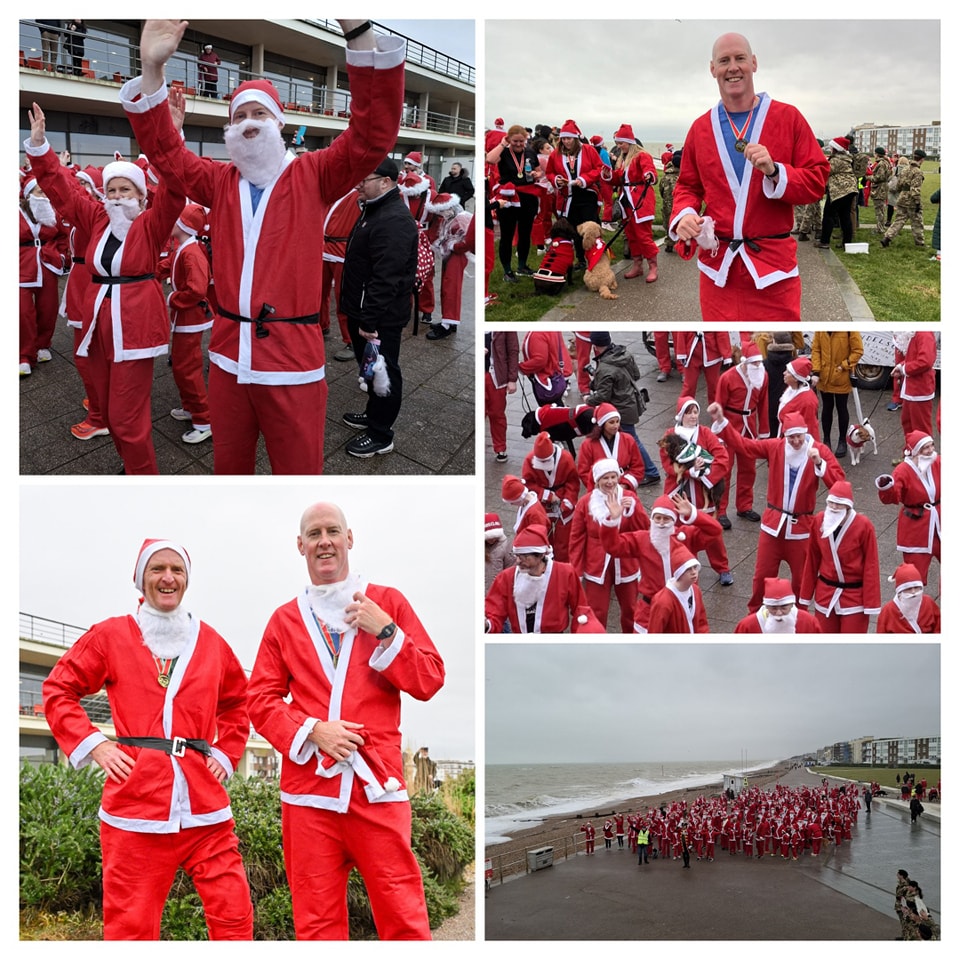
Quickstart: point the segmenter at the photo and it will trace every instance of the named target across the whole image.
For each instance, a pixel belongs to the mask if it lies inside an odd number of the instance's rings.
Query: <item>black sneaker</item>
[[[724,514],[717,515],[717,519],[720,525],[724,530],[728,530],[732,529],[732,524],[728,517]]]
[[[506,463],[508,459],[507,453],[504,451],[496,452],[495,459],[497,463]]]
[[[375,455],[385,454],[393,451],[394,447],[392,440],[388,441],[378,440],[366,432],[348,442],[346,449],[347,453],[358,458],[369,458]]]
[[[737,517],[753,522],[761,522],[761,516],[756,512],[751,509],[746,511],[737,511]]]
[[[524,264],[518,266],[516,270],[516,274],[524,276],[533,276],[534,271]]]
[[[514,272],[509,271],[504,273],[504,281],[510,283],[517,283],[519,282],[518,278]]]
[[[366,430],[369,426],[369,420],[366,412],[358,413],[347,413],[343,415],[342,422],[353,429],[358,430]]]
[[[441,322],[432,325],[426,335],[426,339],[431,340],[435,340],[442,339],[456,332],[456,325],[448,326]]]

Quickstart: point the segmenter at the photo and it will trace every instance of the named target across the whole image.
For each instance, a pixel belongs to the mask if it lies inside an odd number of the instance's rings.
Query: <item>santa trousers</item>
[[[700,373],[703,372],[707,387],[707,395],[708,403],[713,403],[716,398],[722,363],[718,362],[710,366],[703,366],[702,361],[699,357],[694,357],[688,366],[682,368],[683,378],[682,395],[695,398]]]
[[[792,588],[795,596],[799,597],[802,573],[806,557],[808,539],[787,539],[783,537],[774,537],[761,529],[758,543],[752,593],[748,606],[748,613],[754,613],[762,606],[766,578],[778,578],[782,560],[790,567]]]
[[[506,386],[499,388],[495,386],[492,376],[488,371],[485,375],[485,394],[484,405],[485,415],[489,421],[492,447],[495,453],[506,452],[506,435],[507,429],[506,406],[507,391]]]
[[[441,273],[441,315],[442,321],[448,324],[460,324],[463,281],[463,277],[467,262],[466,252],[459,253],[453,252],[443,261]]]
[[[933,419],[932,400],[914,401],[902,398],[901,423],[905,439],[913,431],[920,431],[928,436],[933,436]]]
[[[356,867],[364,881],[380,940],[431,940],[420,869],[411,848],[411,812],[408,802],[369,803],[355,785],[347,814],[321,809],[284,803],[282,809],[284,861],[292,897],[295,932],[298,940],[348,940],[349,934],[347,903],[347,883],[351,868]]]
[[[654,340],[657,363],[660,372],[669,375],[671,371],[672,366],[669,342],[670,333],[666,331],[658,331],[654,333]]]
[[[90,374],[89,363],[89,358],[77,355],[77,350],[82,340],[84,332],[80,327],[74,327],[74,342],[73,346],[75,367],[80,376],[86,393],[87,403],[87,414],[85,418],[89,423],[96,427],[106,427],[106,422],[102,415],[99,398]]]
[[[941,541],[939,536],[935,536],[933,544],[933,552],[913,552],[907,553],[901,551],[902,562],[914,565],[920,575],[923,584],[926,585],[928,581],[929,570],[934,556],[940,562]]]
[[[485,278],[484,289],[485,297],[490,295],[489,284],[489,279],[492,273],[495,256],[495,234],[493,228],[485,228],[485,239],[484,270]]]
[[[210,417],[206,386],[203,375],[202,332],[186,333],[174,332],[172,339],[171,359],[173,377],[179,393],[183,409],[187,410],[191,415],[193,428],[210,426]]]
[[[214,472],[221,475],[254,474],[258,436],[263,433],[273,474],[317,475],[323,472],[324,423],[328,388],[326,379],[304,384],[279,385],[239,384],[236,377],[211,364],[209,372],[209,392],[214,451]]]
[[[34,366],[37,362],[37,350],[50,348],[57,318],[58,300],[57,276],[46,269],[42,269],[43,283],[41,287],[28,288],[20,287],[20,362]]]
[[[610,559],[603,584],[599,584],[585,578],[583,580],[584,590],[588,604],[606,631],[607,620],[610,602],[611,588],[616,593],[620,608],[620,633],[629,634],[633,632],[634,610],[637,600],[638,581],[634,580],[622,583],[614,584],[614,561]]]
[[[637,224],[632,218],[632,213],[631,218],[627,221],[624,231],[629,244],[629,250],[631,257],[635,260],[641,259],[656,260],[659,250],[652,233],[652,221],[645,221]]]
[[[103,915],[105,940],[158,940],[163,908],[178,867],[182,867],[192,881],[203,903],[209,938],[213,940],[251,940],[253,935],[253,914],[247,880],[241,857],[233,819],[221,823],[184,829],[172,834],[153,834],[124,831],[100,822],[103,871]]]
[[[736,465],[736,488],[735,505],[737,512],[746,512],[753,509],[753,489],[756,476],[756,460],[748,455],[737,453],[728,448],[728,454],[732,454]],[[729,476],[721,498],[719,512],[724,516],[727,511],[731,484]]]
[[[590,391],[591,376],[585,369],[590,362],[592,350],[589,338],[585,340],[575,334],[575,360],[577,385],[581,395],[586,396]]]
[[[761,290],[756,289],[754,281],[739,257],[735,257],[729,271],[726,285],[721,289],[703,272],[700,276],[700,299],[702,319],[706,321],[740,321],[745,320],[800,321],[801,285],[799,276],[781,280]]]
[[[841,615],[835,611],[828,615],[824,615],[820,611],[811,609],[822,628],[824,633],[836,633],[849,634],[853,633],[864,634],[868,632],[869,622],[869,615],[863,612]]]
[[[346,314],[337,309],[340,301],[341,287],[343,268],[343,262],[336,262],[324,260],[322,278],[320,324],[324,333],[330,329],[330,316],[331,308],[330,291],[333,287],[333,301],[338,321],[340,333],[344,344],[348,346],[350,342]]]

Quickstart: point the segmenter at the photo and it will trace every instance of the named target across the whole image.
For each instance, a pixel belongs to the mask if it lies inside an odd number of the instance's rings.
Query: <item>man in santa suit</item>
[[[621,483],[634,492],[641,485],[657,481],[645,479],[645,469],[638,445],[632,436],[620,429],[621,419],[619,411],[612,403],[603,402],[595,408],[593,418],[595,426],[590,435],[583,439],[577,452],[577,468],[581,481],[589,494],[595,483],[593,476],[593,464],[600,459],[611,459],[617,461],[621,470]]]
[[[817,618],[826,633],[867,633],[870,615],[879,614],[881,603],[879,557],[876,533],[872,522],[854,509],[852,487],[849,481],[843,480],[833,484],[827,496],[825,510],[814,518],[814,529],[809,539],[800,595],[802,605],[808,607],[812,604]]]
[[[546,177],[556,191],[556,211],[558,216],[565,217],[574,228],[588,220],[600,223],[598,211],[599,191],[599,181],[605,168],[595,148],[584,140],[581,132],[574,120],[566,120],[559,134],[559,146],[549,155],[546,172]],[[586,266],[582,238],[578,231],[573,239],[579,268]]]
[[[178,245],[173,257],[170,277],[172,290],[167,299],[170,310],[173,336],[171,355],[172,372],[183,406],[170,412],[175,420],[191,420],[191,428],[180,437],[185,443],[196,444],[210,438],[211,432],[207,391],[203,375],[202,335],[204,331],[212,328],[214,319],[207,300],[208,288],[211,281],[210,261],[206,251],[197,238],[205,230],[206,212],[198,204],[187,204],[173,229],[172,236]]]
[[[516,393],[518,373],[519,343],[516,332],[511,331],[485,332],[484,414],[489,421],[491,442],[497,463],[504,463],[508,460],[506,450],[507,432],[506,404],[508,395]]]
[[[616,594],[620,610],[620,633],[633,632],[634,612],[640,566],[635,558],[615,558],[604,550],[600,537],[600,524],[609,518],[607,498],[616,499],[619,510],[620,528],[624,533],[649,529],[649,519],[639,500],[619,484],[620,473],[619,466],[613,459],[603,459],[593,464],[593,473],[596,485],[592,491],[579,499],[573,515],[569,544],[569,562],[583,579],[585,595],[597,619],[606,627],[611,593]]]
[[[380,940],[430,940],[421,872],[411,848],[411,813],[406,789],[399,727],[402,693],[425,702],[443,686],[445,665],[410,603],[397,589],[371,583],[348,567],[354,537],[340,508],[332,503],[316,503],[303,513],[297,545],[306,562],[310,583],[297,598],[276,609],[265,629],[249,683],[250,721],[283,757],[280,786],[282,806],[284,860],[292,901],[297,940],[347,940],[349,935],[346,890],[350,872],[355,866],[364,880]]]
[[[912,431],[922,431],[927,434],[933,434],[932,404],[936,389],[936,376],[934,367],[937,356],[936,337],[931,331],[918,331],[914,333],[894,333],[894,340],[898,361],[893,371],[895,377],[900,377],[901,421],[905,440]]]
[[[897,531],[897,548],[903,555],[903,561],[912,563],[920,573],[923,583],[927,583],[931,562],[934,556],[940,561],[941,543],[940,488],[941,463],[932,436],[919,430],[909,432],[903,460],[894,469],[893,474],[880,475],[875,481],[880,501],[885,504],[900,504]]]
[[[166,540],[145,540],[137,556],[133,580],[142,597],[137,615],[109,619],[92,626],[60,659],[42,685],[46,720],[72,766],[80,768],[94,761],[106,774],[99,816],[101,823],[104,940],[158,940],[165,899],[180,866],[191,878],[205,908],[209,939],[253,939],[253,912],[227,792],[222,785],[232,775],[244,751],[249,731],[245,673],[229,645],[215,630],[186,611],[182,602],[191,574],[190,557],[182,546]],[[105,689],[118,739],[109,740],[89,719],[80,701]]]
[[[743,437],[751,439],[765,439],[770,436],[769,415],[767,397],[767,376],[760,351],[756,344],[748,340],[742,343],[741,362],[721,375],[717,392],[717,400],[734,429]],[[741,452],[734,452],[737,473],[735,503],[737,517],[758,523],[762,517],[753,510],[753,488],[756,477],[756,459]],[[725,530],[731,527],[726,515],[730,492],[729,481],[721,495],[718,520]]]
[[[169,116],[163,66],[176,51],[187,25],[187,21],[145,21],[139,50],[144,74],[123,86],[120,97],[140,146],[158,166],[163,157],[176,165],[192,199],[209,208],[217,234],[216,276],[219,307],[211,337],[209,388],[216,474],[253,474],[258,438],[263,433],[273,474],[321,474],[326,407],[325,352],[319,324],[323,273],[313,265],[323,254],[317,233],[330,205],[370,173],[395,145],[402,110],[404,40],[375,36],[368,21],[342,21],[352,106],[349,125],[328,148],[295,156],[286,152],[280,133],[284,120],[280,97],[270,80],[245,80],[233,93],[225,139],[232,163],[196,157],[185,147]]]
[[[356,356],[351,344],[346,314],[339,309],[344,258],[350,234],[361,213],[360,192],[355,187],[330,205],[324,224],[323,266],[320,322],[322,331],[326,333],[331,325],[330,318],[331,304],[330,291],[333,290],[333,301],[343,345],[332,357],[338,361],[354,361]]]
[[[820,625],[814,616],[796,606],[796,599],[790,580],[774,578],[766,578],[762,606],[754,613],[750,613],[737,624],[734,632],[740,634],[780,634],[819,633],[823,632]]]
[[[700,567],[699,563],[685,546],[678,544],[671,549],[671,577],[663,588],[652,597],[648,633],[675,634],[709,633],[709,629],[701,592],[697,584]]]
[[[794,596],[799,594],[801,577],[806,557],[806,545],[811,533],[819,479],[828,487],[845,476],[830,448],[813,440],[801,415],[789,414],[784,421],[782,438],[752,440],[740,436],[724,416],[722,407],[715,403],[707,409],[714,423],[712,428],[728,445],[732,451],[768,461],[767,506],[762,515],[752,591],[747,610],[753,614],[761,607],[766,578],[778,577],[781,562],[786,562],[790,569]]]
[[[678,368],[682,371],[683,379],[681,393],[686,396],[695,397],[699,378],[702,371],[706,382],[708,403],[712,403],[716,398],[716,394],[721,374],[732,362],[732,349],[729,333],[697,332],[680,332],[673,334]]]
[[[608,817],[603,824],[603,833],[605,848],[608,850],[612,849],[612,842],[614,834],[614,824]]]
[[[783,425],[785,417],[794,413],[799,414],[806,424],[809,433],[815,440],[820,441],[820,430],[817,393],[811,386],[812,366],[810,359],[805,356],[799,356],[787,364],[783,377],[786,386],[780,397],[778,409],[778,436],[783,436]]]
[[[624,818],[623,814],[615,814],[616,834],[619,848],[623,848],[624,844]]]
[[[894,579],[895,585],[895,596],[882,607],[877,622],[876,633],[923,634],[939,634],[941,630],[940,608],[932,598],[923,592],[924,585],[917,567],[911,563],[903,563],[897,568]]]
[[[534,330],[527,333],[521,341],[521,358],[518,365],[520,372],[536,382],[545,392],[553,388],[553,379],[557,373],[562,377],[568,377],[572,372],[572,363],[561,333],[557,331],[542,331]],[[559,397],[555,397],[552,402],[563,402]]]
[[[516,508],[516,517],[513,527],[514,533],[518,533],[531,525],[537,525],[550,530],[550,521],[536,491],[529,488],[524,480],[513,475],[505,475],[501,484],[501,498],[503,502]]]
[[[485,598],[485,633],[502,633],[504,624],[509,621],[513,633],[602,633],[603,628],[591,611],[576,571],[567,563],[553,560],[550,555],[546,527],[532,525],[519,532],[513,541],[513,551],[517,558],[516,567],[503,570],[495,579]]]
[[[573,456],[561,444],[553,442],[547,432],[543,431],[536,436],[533,447],[524,458],[521,477],[529,491],[535,492],[546,513],[552,527],[551,542],[554,559],[567,562],[571,524],[580,489],[580,480]]]
[[[435,179],[425,171],[425,164],[422,153],[418,151],[411,151],[403,159],[403,168],[400,182],[403,183],[408,179],[418,177],[426,181],[432,194],[436,194],[437,190]]]
[[[669,239],[695,245],[699,236],[700,301],[703,320],[756,320],[799,321],[801,288],[794,238],[790,235],[794,220],[794,206],[821,200],[829,174],[829,163],[806,121],[794,107],[753,91],[757,61],[745,37],[731,33],[719,37],[713,48],[710,69],[719,86],[721,102],[694,122],[684,142],[683,159],[673,198],[673,218],[669,226]],[[713,239],[701,235],[705,216],[713,219]]]
[[[596,830],[590,821],[580,827],[580,832],[584,832],[585,836],[585,853],[589,855],[595,852],[595,836]]]
[[[661,496],[656,499],[651,510],[649,529],[627,532],[621,532],[622,500],[608,496],[606,501],[607,519],[599,521],[601,545],[606,552],[615,557],[634,557],[640,561],[640,577],[634,613],[634,633],[648,633],[651,601],[654,595],[665,586],[672,574],[670,552],[674,544],[682,542],[693,555],[705,549],[708,542],[722,537],[722,530],[715,519],[697,510],[689,501],[677,493],[673,497]]]

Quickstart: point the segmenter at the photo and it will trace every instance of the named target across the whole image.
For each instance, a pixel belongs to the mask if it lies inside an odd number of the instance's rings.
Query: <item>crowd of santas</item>
[[[822,786],[797,788],[778,785],[768,791],[750,786],[734,798],[698,796],[690,805],[686,800],[673,801],[669,806],[651,807],[645,812],[617,813],[605,820],[600,830],[608,848],[611,839],[625,836],[630,853],[638,853],[638,834],[647,830],[651,855],[663,860],[680,859],[686,843],[696,860],[713,861],[718,853],[760,858],[768,856],[797,861],[801,855],[819,856],[827,844],[841,845],[852,840],[861,805],[857,789]],[[586,853],[594,852],[596,829],[590,821],[579,828],[586,836]]]

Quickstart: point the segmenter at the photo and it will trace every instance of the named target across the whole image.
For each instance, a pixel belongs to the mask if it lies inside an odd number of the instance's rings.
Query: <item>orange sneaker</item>
[[[70,430],[72,435],[76,438],[82,440],[88,440],[95,437],[109,435],[109,430],[105,427],[96,427],[87,420],[71,426]]]
[[[84,397],[82,403],[83,408],[85,411],[89,411],[89,401],[87,397]]]

